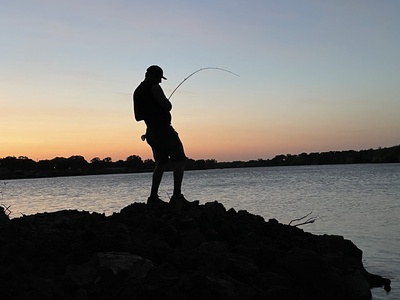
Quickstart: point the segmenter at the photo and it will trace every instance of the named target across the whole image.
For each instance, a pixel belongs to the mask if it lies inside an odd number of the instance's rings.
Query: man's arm
[[[172,109],[172,105],[171,103],[166,97],[160,85],[156,84],[152,86],[152,90],[153,96],[157,99],[159,103],[166,111],[170,111]]]

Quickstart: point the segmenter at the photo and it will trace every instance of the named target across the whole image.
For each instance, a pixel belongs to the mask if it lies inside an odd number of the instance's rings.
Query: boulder
[[[345,299],[370,300],[370,288],[380,286],[390,291],[390,280],[367,272],[362,263],[362,251],[351,242],[340,236],[328,235],[313,235],[293,226],[284,225],[273,219],[266,221],[261,217],[244,211],[228,210],[221,204],[215,201],[201,205],[197,204],[178,207],[167,205],[150,207],[143,203],[135,203],[110,216],[82,211],[70,210],[39,214],[12,219],[2,218],[0,209],[0,288],[5,299],[227,299],[255,299],[294,300],[311,299],[340,300]]]

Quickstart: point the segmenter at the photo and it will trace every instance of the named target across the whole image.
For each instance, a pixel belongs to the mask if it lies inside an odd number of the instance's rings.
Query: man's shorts
[[[183,145],[180,139],[178,134],[172,126],[165,126],[167,127],[147,128],[146,137],[147,143],[151,146],[153,153],[154,160],[158,164],[166,164],[170,160],[174,162],[180,162],[186,159]]]

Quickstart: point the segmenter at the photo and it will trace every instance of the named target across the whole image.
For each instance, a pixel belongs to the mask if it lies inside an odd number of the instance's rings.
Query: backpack
[[[144,120],[147,111],[149,110],[148,105],[149,105],[147,100],[148,96],[148,86],[147,86],[142,82],[135,90],[133,95],[134,113],[135,118],[137,122]]]

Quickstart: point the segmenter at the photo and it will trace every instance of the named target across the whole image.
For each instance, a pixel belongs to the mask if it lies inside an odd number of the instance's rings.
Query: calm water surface
[[[315,223],[302,226],[304,230],[318,234],[337,234],[351,240],[364,252],[363,258],[364,264],[368,271],[392,279],[392,292],[388,295],[381,289],[373,289],[373,299],[400,299],[400,234],[400,164],[307,166],[230,169],[185,172],[183,192],[189,200],[198,200],[202,203],[217,201],[224,204],[227,209],[245,210],[263,216],[266,220],[273,218],[286,224],[311,212],[316,219]],[[144,174],[127,174],[18,180],[9,180],[1,183],[0,189],[2,193],[1,204],[10,206],[11,217],[67,209],[73,209],[93,211],[109,215],[134,202],[146,202],[150,188],[151,173]],[[160,188],[160,197],[167,200],[172,192],[172,173],[166,173]]]

